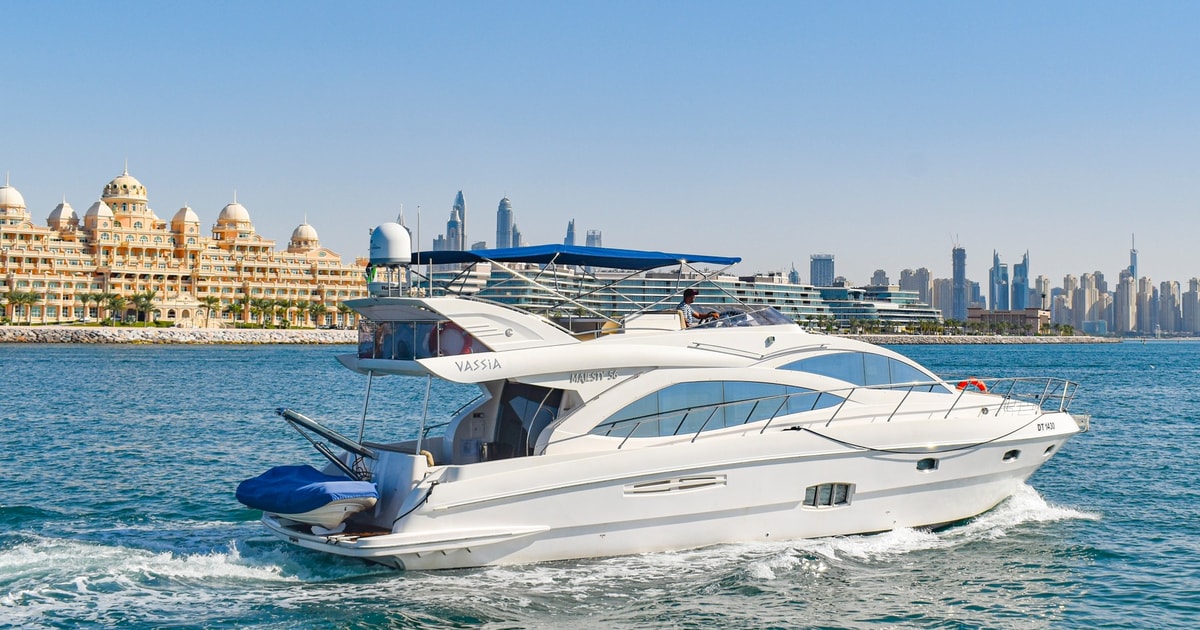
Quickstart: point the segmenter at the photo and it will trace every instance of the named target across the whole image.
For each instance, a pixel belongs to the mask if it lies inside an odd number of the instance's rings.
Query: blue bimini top
[[[298,514],[319,508],[333,501],[357,498],[378,498],[379,494],[374,483],[349,479],[345,477],[326,475],[308,465],[274,467],[257,477],[241,482],[236,491],[236,499],[250,508],[278,514]]]

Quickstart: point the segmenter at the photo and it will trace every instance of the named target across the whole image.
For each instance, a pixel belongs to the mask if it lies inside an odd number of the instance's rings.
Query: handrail
[[[616,448],[621,449],[642,425],[680,414],[682,416],[671,435],[678,435],[690,416],[707,412],[705,419],[689,440],[694,443],[704,432],[719,410],[737,405],[753,404],[741,424],[746,425],[765,421],[759,433],[764,433],[777,418],[829,408],[818,406],[822,396],[834,396],[841,399],[831,415],[823,421],[827,428],[836,420],[844,422],[865,417],[884,417],[876,412],[839,417],[856,392],[878,390],[905,390],[901,399],[886,417],[885,422],[891,422],[902,410],[914,391],[924,390],[930,393],[944,392],[952,378],[945,381],[935,381],[848,387],[825,390],[806,390],[714,404],[686,407],[628,418],[608,423],[608,436],[621,427],[632,425]],[[967,387],[958,391],[943,418],[948,418],[965,398],[980,403],[967,408],[987,409],[995,406],[995,418],[1008,401],[1028,402],[1039,414],[1068,411],[1078,389],[1078,383],[1055,377],[1033,377],[981,378],[971,377],[974,381],[986,384],[987,391],[973,392],[967,397]],[[813,399],[808,408],[795,411],[785,411],[793,400],[806,396]],[[763,404],[772,401],[779,401],[769,416],[756,418],[755,414]],[[1036,385],[1032,392],[1021,391]],[[1003,394],[996,392],[1006,386]]]

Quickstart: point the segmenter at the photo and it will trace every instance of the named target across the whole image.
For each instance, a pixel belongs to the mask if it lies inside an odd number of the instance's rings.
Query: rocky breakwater
[[[41,326],[37,327],[15,326],[0,326],[0,343],[61,343],[84,344],[351,344],[357,342],[357,332],[353,330],[265,329],[221,329],[129,327],[112,328],[104,327]]]
[[[958,345],[1016,344],[1081,344],[1104,343],[1119,343],[1121,339],[1113,337],[1073,336],[1016,336],[994,335],[907,335],[866,334],[862,335],[842,335],[849,338],[857,339],[877,345],[904,345],[927,344]]]

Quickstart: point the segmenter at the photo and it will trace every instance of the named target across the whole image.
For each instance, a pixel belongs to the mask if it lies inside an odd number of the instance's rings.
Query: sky
[[[1058,287],[1064,275],[1102,271],[1112,285],[1126,265],[1135,236],[1141,276],[1184,282],[1200,275],[1195,212],[1200,185],[1200,2],[654,2],[615,0],[572,2],[5,2],[0,167],[40,225],[63,197],[81,214],[125,167],[148,188],[150,207],[165,220],[187,203],[209,227],[234,196],[249,212],[258,233],[284,247],[294,227],[307,220],[327,246],[349,260],[366,254],[370,228],[403,214],[424,249],[443,231],[458,190],[466,196],[468,240],[495,243],[495,209],[506,195],[528,244],[560,243],[572,218],[580,245],[587,230],[601,230],[604,246],[742,257],[737,274],[797,269],[808,282],[810,254],[834,253],[837,274],[863,285],[880,268],[896,283],[903,268],[928,267],[936,277],[950,277],[953,244],[966,248],[968,278],[985,284],[993,250],[1010,266],[1029,251],[1031,277],[1044,274]]]

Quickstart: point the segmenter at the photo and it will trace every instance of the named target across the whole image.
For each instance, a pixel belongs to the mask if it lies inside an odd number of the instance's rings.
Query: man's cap
[[[683,292],[683,296],[685,297],[694,296],[698,295],[698,291],[692,288],[688,288]]]

